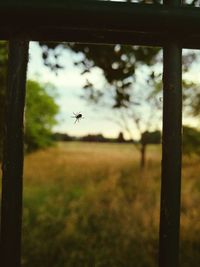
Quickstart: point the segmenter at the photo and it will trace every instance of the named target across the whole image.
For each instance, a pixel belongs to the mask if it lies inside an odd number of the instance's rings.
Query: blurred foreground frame
[[[28,41],[37,41],[78,42],[108,44],[124,44],[154,46],[163,47],[164,53],[163,76],[163,124],[161,201],[159,259],[159,267],[179,267],[179,235],[180,213],[181,169],[181,137],[182,121],[181,58],[182,48],[193,48],[200,49],[200,36],[199,32],[200,16],[199,9],[191,6],[182,5],[180,0],[164,0],[164,4],[145,4],[125,2],[106,1],[28,0],[2,0],[0,4],[0,35],[2,40],[9,40],[9,63],[5,121],[2,191],[1,220],[1,258],[0,263],[2,267],[21,267],[21,232],[22,210],[23,143],[23,118],[25,95],[26,72],[28,57]]]

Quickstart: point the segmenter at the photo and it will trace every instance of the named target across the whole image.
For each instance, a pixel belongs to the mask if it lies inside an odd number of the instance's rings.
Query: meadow
[[[141,172],[139,165],[139,154],[132,144],[110,144],[69,142],[59,144],[53,147],[30,154],[25,157],[24,180],[23,239],[22,263],[23,267],[133,267],[156,267],[158,255],[159,211],[160,203],[160,172],[161,150],[160,146],[149,146],[147,153],[147,167]],[[200,157],[192,156],[183,158],[182,202],[181,207],[181,267],[200,267],[200,217],[199,213],[200,195]]]

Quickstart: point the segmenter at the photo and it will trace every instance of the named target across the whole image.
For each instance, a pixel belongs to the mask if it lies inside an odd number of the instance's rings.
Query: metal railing
[[[182,123],[181,58],[182,48],[200,48],[200,34],[199,30],[200,20],[200,12],[198,8],[181,6],[181,0],[164,0],[163,5],[151,5],[116,2],[93,1],[37,0],[5,0],[0,2],[0,38],[9,40],[9,58],[8,81],[6,104],[6,115],[3,166],[3,175],[1,221],[1,259],[0,263],[2,267],[19,267],[21,254],[22,188],[23,164],[23,118],[25,94],[26,72],[28,56],[28,40],[73,41],[95,43],[116,43],[138,45],[163,46],[163,128],[161,198],[159,256],[159,267],[179,267],[179,235],[180,213],[181,169],[181,133]]]

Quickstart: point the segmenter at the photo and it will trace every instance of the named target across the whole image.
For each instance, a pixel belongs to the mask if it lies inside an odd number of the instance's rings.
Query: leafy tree
[[[133,107],[138,107],[138,105],[142,106],[141,101],[136,94],[137,78],[136,72],[145,65],[150,66],[154,65],[157,61],[157,57],[159,50],[158,48],[143,47],[122,45],[101,45],[79,44],[47,44],[41,43],[43,51],[43,57],[45,64],[54,70],[53,66],[57,65],[61,68],[58,63],[59,53],[58,51],[62,51],[60,48],[57,52],[57,46],[72,50],[76,53],[82,53],[82,59],[73,63],[81,69],[81,74],[86,75],[86,82],[84,88],[84,94],[83,96],[90,104],[103,106],[120,112],[129,113],[129,119],[132,115],[132,122],[138,126],[137,122],[142,120],[139,116],[143,113],[133,110]],[[105,79],[105,91],[95,87],[88,78],[88,74],[97,67],[103,71],[103,75]],[[148,84],[152,83],[153,85],[155,78],[155,74],[152,72],[150,76],[145,78]],[[55,62],[50,61],[50,57],[48,56],[49,50],[53,50],[55,54]],[[140,99],[142,89],[140,90],[139,97]],[[136,138],[131,136],[132,140]],[[142,134],[143,130],[139,132]]]
[[[78,44],[70,43],[72,44],[41,43],[43,50],[43,57],[45,65],[49,66],[54,72],[63,67],[58,63],[59,53],[56,49],[58,47],[62,47],[65,49],[70,49],[76,53],[82,53],[82,59],[74,64],[82,68],[82,74],[86,74],[92,71],[93,68],[98,67],[102,70],[107,83],[107,87],[112,95],[112,103],[111,107],[115,109],[127,108],[138,103],[131,96],[131,95],[137,82],[136,79],[136,71],[145,65],[150,67],[157,62],[158,54],[160,50],[159,48],[154,48],[134,46],[116,45],[100,45]],[[105,92],[94,87],[94,86],[90,81],[86,79],[86,83],[84,87],[85,93],[85,98],[95,103],[99,103],[99,101],[104,96]],[[153,70],[149,75],[144,77],[147,83],[153,85],[155,82],[157,74]],[[137,3],[142,3],[146,2],[151,3],[160,3],[160,1],[142,0],[138,0]],[[49,50],[54,51],[55,62],[51,62],[52,54],[49,58]],[[192,5],[196,5],[196,1],[193,1]]]
[[[56,50],[57,47],[65,49],[69,49],[76,53],[82,53],[82,59],[73,63],[81,69],[81,74],[84,75],[90,73],[96,66],[102,70],[107,83],[107,89],[112,90],[114,87],[113,94],[113,108],[127,107],[127,106],[130,101],[130,90],[136,82],[135,77],[136,70],[144,64],[150,66],[156,63],[159,48],[142,47],[123,45],[108,45],[78,44],[73,43],[67,44],[45,43],[41,43],[43,51],[43,57],[45,65],[49,66],[53,70],[63,68],[58,64],[59,54],[62,49]],[[87,79],[84,87],[86,99],[93,102],[98,103],[104,93],[98,89]],[[51,60],[52,51],[54,51],[55,61]],[[154,78],[154,74],[147,79]]]
[[[190,155],[190,154],[194,153],[198,155],[200,155],[200,132],[199,130],[192,127],[186,126],[184,126],[183,129],[183,138],[182,142],[183,148],[183,153]]]
[[[55,95],[51,93],[52,91],[52,86],[48,86],[46,87],[34,81],[27,81],[26,104],[26,112],[25,135],[25,146],[27,151],[31,151],[36,149],[45,147],[52,144],[52,140],[51,135],[52,127],[57,123],[55,118],[58,112],[58,107],[55,101]],[[2,152],[4,116],[5,93],[6,87],[7,64],[8,56],[7,42],[1,40],[0,45],[0,161],[2,158]]]
[[[131,139],[135,139],[131,132],[134,125],[140,135],[139,151],[141,156],[140,166],[144,168],[145,162],[145,155],[146,147],[142,142],[142,136],[146,131],[151,132],[157,129],[151,126],[160,118],[160,108],[162,104],[158,99],[161,98],[156,94],[160,93],[161,87],[161,73],[154,67],[158,62],[162,63],[160,49],[156,48],[132,46],[120,45],[101,45],[79,44],[59,44],[59,48],[69,49],[76,53],[82,53],[82,59],[73,63],[81,69],[81,74],[86,76],[86,82],[83,88],[84,92],[83,96],[88,102],[96,107],[113,109],[117,115],[115,118],[116,122],[121,126],[123,130],[128,131],[131,135]],[[103,89],[99,88],[90,81],[89,75],[96,67],[100,68],[103,72],[105,80],[105,85]],[[54,51],[56,55],[54,65],[58,65],[57,61],[59,57],[57,48],[58,44],[42,44],[43,55],[46,65],[50,64],[52,70],[53,62],[49,63],[48,50],[49,49]],[[186,71],[197,56],[192,52],[183,57],[184,63],[184,68]],[[193,85],[194,91],[187,90],[189,97],[197,94]],[[197,100],[195,105],[191,105],[191,110],[196,110],[198,106]],[[148,113],[144,111],[148,105]],[[137,89],[139,84],[141,84],[141,88]]]
[[[43,148],[48,146],[52,144],[53,140],[52,135],[52,128],[56,123],[56,116],[58,112],[58,106],[54,101],[55,96],[51,94],[48,90],[48,85],[47,87],[43,86],[38,83],[34,81],[27,81],[26,103],[25,120],[25,147],[28,152],[39,148]]]
[[[157,58],[160,48],[144,47],[131,45],[127,46],[118,44],[114,45],[97,45],[74,43],[67,44],[67,43],[46,43],[40,42],[43,50],[43,57],[45,65],[49,66],[54,72],[63,67],[57,62],[62,49],[69,49],[76,53],[82,53],[82,60],[73,63],[82,69],[82,74],[90,73],[93,69],[97,67],[101,69],[110,88],[114,87],[112,108],[117,108],[126,107],[130,101],[130,87],[134,88],[134,84],[136,84],[135,77],[136,72],[143,64],[150,67],[157,62],[158,58]],[[85,97],[88,99],[97,103],[104,93],[98,89],[87,79],[84,87],[85,91]],[[161,0],[137,0],[138,3],[149,3],[160,4]],[[150,77],[144,77],[149,83],[155,80],[156,76],[153,70],[149,76]],[[192,58],[192,61],[196,58],[193,52],[186,58],[187,64]],[[184,0],[183,4],[198,5],[197,1],[192,1]],[[52,55],[53,53],[56,61],[52,61]],[[121,2],[133,2],[130,0],[125,0]],[[100,1],[98,0],[90,0],[93,1]]]
[[[25,135],[25,149],[29,152],[38,148],[43,148],[53,143],[51,135],[52,128],[56,123],[56,116],[58,112],[58,107],[54,100],[55,96],[50,93],[51,89],[49,85],[47,88],[34,81],[27,81],[26,104],[26,112]],[[7,65],[7,42],[0,42],[0,161],[2,158],[3,128],[4,122],[4,110],[6,81]]]

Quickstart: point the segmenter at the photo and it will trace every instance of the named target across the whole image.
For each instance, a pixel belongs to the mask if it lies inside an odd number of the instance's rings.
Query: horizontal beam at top
[[[200,9],[191,6],[173,7],[161,5],[140,4],[121,2],[94,1],[44,0],[22,0],[18,1],[10,0],[1,0],[0,5],[0,39],[9,39],[14,37],[18,37],[33,40],[66,41],[72,41],[104,43],[131,43],[137,45],[145,45],[162,46],[171,39],[179,41],[183,47],[194,48],[200,48],[200,34],[199,30],[200,20]]]

